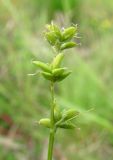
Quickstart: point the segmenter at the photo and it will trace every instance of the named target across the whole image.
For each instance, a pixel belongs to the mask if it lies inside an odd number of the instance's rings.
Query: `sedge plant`
[[[59,128],[66,129],[74,129],[75,127],[75,125],[72,120],[80,113],[74,109],[63,110],[62,112],[61,108],[58,105],[55,98],[55,84],[59,82],[64,80],[66,78],[71,74],[71,72],[67,67],[63,67],[62,64],[63,59],[65,55],[64,50],[75,47],[77,44],[78,43],[74,42],[74,38],[77,38],[77,25],[74,25],[68,28],[63,28],[61,29],[56,25],[52,23],[51,24],[46,26],[46,30],[44,32],[44,36],[49,43],[52,48],[53,48],[54,52],[54,56],[52,62],[48,63],[46,63],[39,61],[33,61],[33,64],[37,66],[38,69],[40,69],[40,72],[43,77],[50,82],[51,101],[50,112],[50,117],[48,118],[44,118],[39,120],[39,124],[49,129],[50,131],[49,138],[48,151],[47,160],[52,160],[53,154],[53,148],[55,136],[56,133]]]

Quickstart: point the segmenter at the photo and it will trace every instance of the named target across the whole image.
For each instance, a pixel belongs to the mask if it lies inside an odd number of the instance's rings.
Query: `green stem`
[[[48,160],[52,160],[53,150],[54,138],[55,132],[51,130],[50,132],[49,141],[48,155]]]
[[[46,160],[52,160],[53,150],[54,140],[55,132],[54,119],[54,109],[55,103],[54,90],[54,82],[51,82],[51,96],[52,100],[51,109],[51,117],[50,115],[51,121],[51,126],[49,138],[48,154],[48,159]]]

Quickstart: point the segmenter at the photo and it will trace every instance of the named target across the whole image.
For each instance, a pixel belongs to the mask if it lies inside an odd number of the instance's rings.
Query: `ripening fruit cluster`
[[[73,123],[72,120],[76,118],[79,114],[79,112],[74,109],[70,109],[66,111],[61,112],[60,110],[56,109],[54,110],[55,126],[57,130],[57,128],[70,129],[74,129],[76,127]],[[51,122],[49,118],[44,118],[40,120],[39,123],[40,124],[44,126],[44,127],[51,128]]]
[[[74,37],[77,37],[77,25],[64,29],[60,30],[58,26],[52,23],[52,24],[46,26],[47,30],[44,33],[46,39],[50,44],[56,50],[57,54],[56,56],[50,64],[38,61],[33,61],[33,62],[37,67],[41,69],[41,73],[44,78],[51,81],[56,82],[61,81],[66,78],[66,77],[70,75],[71,71],[65,67],[61,67],[61,64],[64,57],[64,53],[61,52],[65,49],[66,49],[74,47],[77,45],[76,43],[72,41]]]
[[[48,64],[38,61],[33,61],[33,62],[37,67],[41,69],[41,73],[44,78],[46,79],[54,82],[61,81],[67,77],[71,72],[72,71],[70,71],[65,67],[62,68],[61,65],[62,59],[63,61],[64,53],[60,53],[53,59],[52,63]]]
[[[73,40],[74,37],[77,38],[77,25],[69,27],[69,28],[64,29],[64,28],[60,30],[58,26],[52,23],[52,24],[46,26],[47,30],[47,31],[44,32],[45,37],[50,44],[50,45],[54,47],[54,48],[57,52],[61,52],[62,50],[75,47],[77,45]]]
[[[63,80],[70,75],[71,71],[67,68],[66,67],[62,67],[61,64],[63,60],[65,53],[64,55],[63,50],[74,47],[77,45],[73,40],[74,37],[78,38],[77,37],[77,27],[76,25],[65,29],[59,29],[59,27],[52,23],[52,24],[46,26],[46,30],[44,33],[46,39],[49,43],[54,49],[57,54],[56,55],[53,59],[51,63],[46,63],[39,61],[33,61],[33,64],[40,69],[40,72],[43,77],[53,83],[58,82]],[[66,111],[60,111],[59,107],[57,106],[55,106],[54,111],[54,118],[55,126],[56,130],[58,128],[71,129],[75,128],[75,126],[72,122],[71,120],[75,118],[79,113],[74,109],[70,109]],[[51,120],[48,118],[44,118],[39,121],[39,123],[42,125],[48,128],[51,128]]]

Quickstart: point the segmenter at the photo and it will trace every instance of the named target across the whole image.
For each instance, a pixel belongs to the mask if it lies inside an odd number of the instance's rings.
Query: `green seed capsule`
[[[75,27],[70,27],[64,30],[63,35],[63,40],[69,40],[73,38],[77,30],[77,26]]]
[[[44,71],[51,73],[51,68],[49,67],[50,66],[42,62],[38,61],[33,61],[33,65],[34,64]]]
[[[53,69],[55,69],[59,67],[60,67],[62,61],[64,57],[64,54],[63,53],[59,53],[53,60],[52,64],[51,65]]]
[[[55,122],[58,122],[62,117],[61,110],[60,112],[59,108],[55,108],[54,111],[54,118]]]
[[[45,119],[41,119],[39,122],[39,124],[40,124],[48,128],[52,127],[51,126],[51,123],[49,118],[43,118]]]
[[[60,48],[62,50],[75,47],[77,44],[74,42],[67,42],[63,44],[62,44]]]
[[[48,31],[48,32],[45,33],[50,33],[54,32],[56,38],[55,39],[55,40],[59,40],[63,37],[62,36],[61,32],[58,26],[52,23],[51,25],[47,25],[46,27]]]
[[[61,76],[56,77],[55,81],[56,80],[57,81],[61,81],[67,77],[73,72],[69,71],[68,72],[64,72]]]
[[[52,76],[57,76],[62,75],[67,68],[56,68],[58,69],[53,69],[52,74],[54,75]]]
[[[41,72],[44,78],[51,81],[53,80],[52,74],[47,72]]]
[[[74,129],[75,127],[75,125],[71,123],[62,123],[57,126],[58,128],[69,129]]]
[[[54,24],[52,24],[53,29],[56,35],[60,40],[62,36],[61,37],[61,33],[60,30],[58,26]]]
[[[53,46],[55,45],[56,41],[56,36],[55,32],[48,32],[44,34],[46,35],[45,36],[48,42]]]
[[[64,121],[71,119],[75,117],[80,113],[74,109],[69,109],[69,110],[64,112],[62,116]]]

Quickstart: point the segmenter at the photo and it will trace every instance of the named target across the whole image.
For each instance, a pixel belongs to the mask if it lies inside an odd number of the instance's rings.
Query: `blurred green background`
[[[49,106],[50,102],[49,83],[39,76],[31,77],[27,75],[30,73],[34,73],[35,69],[31,62],[33,59],[36,60],[50,61],[53,56],[52,50],[43,37],[44,25],[53,21],[57,24],[64,27],[69,26],[73,23],[78,25],[80,39],[77,41],[83,44],[75,49],[68,50],[66,53],[65,63],[73,72],[70,77],[56,86],[56,97],[59,104],[64,108],[73,107],[80,111],[80,115],[76,121],[77,128],[73,131],[67,131],[59,130],[56,136],[56,144],[54,150],[54,160],[107,160],[113,160],[113,0],[99,0],[31,0],[0,0],[0,160],[45,160],[46,156],[49,131],[35,123],[41,118],[49,115]]]

